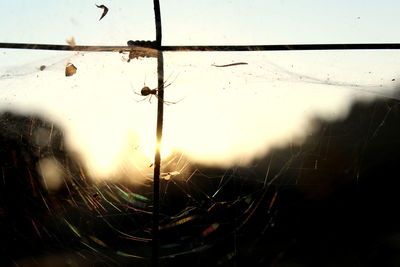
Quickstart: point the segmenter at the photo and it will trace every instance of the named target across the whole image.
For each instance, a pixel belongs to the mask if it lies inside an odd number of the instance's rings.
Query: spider
[[[141,102],[147,99],[149,99],[150,104],[151,103],[151,99],[153,95],[159,99],[158,94],[158,92],[160,88],[156,88],[152,89],[144,84],[143,88],[141,89],[140,93],[134,92],[136,94],[145,97],[141,100],[136,101],[139,102]],[[162,100],[164,104],[170,105],[171,104],[175,104],[181,101],[181,100],[174,102]],[[173,83],[170,83],[164,86],[163,84],[163,89],[164,89],[171,85]],[[151,97],[148,97],[149,96]]]

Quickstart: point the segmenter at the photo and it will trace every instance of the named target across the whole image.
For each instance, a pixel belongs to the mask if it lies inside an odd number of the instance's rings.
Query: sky
[[[166,105],[162,152],[166,157],[170,151],[177,150],[190,157],[194,162],[225,167],[248,164],[254,158],[261,157],[273,149],[292,143],[299,143],[312,134],[316,127],[313,122],[317,118],[336,120],[344,118],[355,101],[371,101],[377,97],[393,97],[398,87],[400,52],[380,51],[236,52],[229,53],[205,52],[165,53],[166,84],[172,83],[166,90],[166,100],[179,103]],[[137,94],[144,85],[156,88],[156,59],[139,59],[126,62],[127,55],[112,53],[90,53],[35,51],[0,49],[0,110],[13,110],[27,114],[40,114],[63,125],[70,149],[78,152],[92,175],[100,178],[120,175],[120,171],[138,173],[146,172],[153,157],[155,136],[156,99],[145,99]],[[170,0],[161,2],[164,45],[200,45],[328,43],[349,43],[400,42],[396,34],[400,21],[396,13],[400,6],[399,1],[317,1],[215,0],[189,1]],[[153,40],[155,35],[152,1],[110,0],[101,2],[62,0],[23,1],[15,0],[2,5],[0,23],[0,42],[42,43],[66,44],[66,40],[73,37],[77,45],[125,45],[127,40]],[[78,69],[74,76],[64,77],[65,66],[72,62]],[[235,62],[245,62],[249,64],[217,69],[213,64],[228,64]],[[102,11],[96,5],[105,4],[110,12],[99,22]],[[43,72],[38,69],[41,65],[47,66]]]
[[[394,0],[372,1],[356,0],[352,1],[338,0],[334,1],[288,0],[273,1],[259,0],[247,1],[243,0],[195,1],[168,0],[160,2],[161,6],[164,41],[164,45],[181,44],[248,44],[307,43],[376,42],[399,42],[395,33],[400,21],[396,12],[400,7],[400,3]],[[128,39],[154,39],[154,26],[153,1],[108,0],[103,2],[89,1],[81,2],[70,0],[32,2],[28,0],[16,0],[3,3],[0,36],[4,42],[64,43],[67,37],[74,36],[78,44],[125,45]],[[96,8],[95,4],[103,4],[109,7],[110,13],[99,23],[101,9]]]

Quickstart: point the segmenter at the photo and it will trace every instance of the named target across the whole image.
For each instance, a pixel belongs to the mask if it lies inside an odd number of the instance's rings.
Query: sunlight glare
[[[180,54],[166,53],[165,77],[171,85],[165,89],[166,101],[179,103],[165,105],[164,130],[160,156],[166,158],[174,152],[182,152],[194,162],[217,166],[244,165],[276,148],[292,143],[299,143],[312,133],[315,126],[312,121],[318,118],[336,120],[346,116],[353,102],[357,100],[370,101],[381,95],[393,96],[393,68],[382,69],[382,65],[396,58],[388,54],[378,57],[375,65],[366,65],[362,56],[343,57],[343,62],[337,63],[337,55],[326,54],[323,61],[321,55],[254,53],[212,53],[208,54],[184,53]],[[124,176],[136,181],[149,176],[154,159],[157,107],[157,97],[147,98],[136,94],[145,84],[153,89],[157,85],[156,59],[139,59],[127,63],[120,54],[86,53],[53,58],[55,62],[42,71],[37,70],[42,62],[34,62],[24,68],[36,68],[21,75],[15,67],[15,74],[0,80],[2,109],[18,110],[19,112],[39,114],[60,124],[64,129],[68,148],[79,156],[91,176],[104,179]],[[216,69],[212,64],[222,64],[245,61],[248,65]],[[67,63],[73,63],[78,69],[73,76],[65,77],[64,71]],[[336,62],[329,65],[325,62]]]

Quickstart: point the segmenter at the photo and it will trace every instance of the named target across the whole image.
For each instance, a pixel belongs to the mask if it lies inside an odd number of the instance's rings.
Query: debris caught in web
[[[65,74],[67,77],[70,76],[74,75],[76,73],[77,69],[77,67],[75,67],[72,63],[68,63],[65,70]]]
[[[248,63],[244,62],[236,62],[238,63],[234,63],[221,65],[212,64],[212,66],[217,67],[227,67],[241,65],[248,65]]]
[[[66,41],[71,47],[75,47],[76,45],[76,43],[74,37],[71,37],[66,40]]]

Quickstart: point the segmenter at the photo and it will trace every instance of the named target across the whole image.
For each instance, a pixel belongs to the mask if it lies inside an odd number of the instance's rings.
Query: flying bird
[[[104,5],[97,5],[97,4],[95,5],[99,8],[102,8],[103,10],[103,12],[99,20],[101,20],[108,12],[108,8]]]

